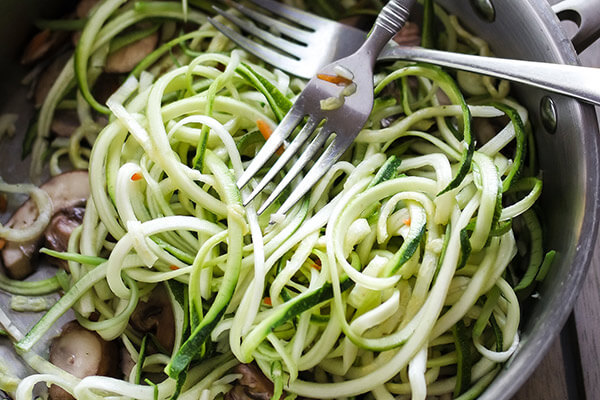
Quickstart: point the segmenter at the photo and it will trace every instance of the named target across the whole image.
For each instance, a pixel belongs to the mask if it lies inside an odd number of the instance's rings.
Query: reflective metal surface
[[[488,22],[493,22],[495,19],[495,9],[494,5],[491,0],[470,0],[472,6],[478,15],[484,20]]]
[[[543,127],[540,105],[547,92],[515,84],[515,93],[532,113],[531,119],[536,135],[538,156],[544,179],[544,188],[541,203],[546,245],[559,253],[546,280],[539,288],[539,298],[533,299],[525,305],[521,328],[521,345],[516,354],[500,373],[498,377],[480,398],[486,400],[509,399],[526,380],[539,362],[566,320],[583,281],[591,256],[597,233],[600,205],[600,147],[597,121],[593,107],[559,95],[552,95],[558,117],[555,134],[548,133]],[[493,23],[481,18],[472,7],[465,7],[465,2],[456,0],[440,0],[441,4],[451,12],[460,16],[465,25],[490,43],[492,49],[498,56],[531,60],[578,64],[578,58],[573,45],[560,28],[558,18],[545,0],[496,1]],[[0,112],[20,112],[17,127],[20,135],[24,134],[33,110],[25,99],[25,93],[18,89],[25,70],[6,60],[15,60],[26,39],[33,15],[57,3],[29,0],[5,0],[0,3],[0,59]],[[0,144],[0,174],[13,183],[25,179],[28,160],[20,161],[20,140],[9,143],[4,139]],[[17,364],[17,359],[10,351],[10,344],[4,339],[0,339],[0,354],[7,362]],[[36,317],[16,318],[23,331]],[[581,3],[599,4],[597,0],[581,0]],[[0,305],[6,305],[6,296],[0,295]],[[20,375],[27,374],[26,369],[20,369]]]
[[[599,136],[594,107],[557,95],[551,95],[555,102],[558,121],[555,135],[545,132],[539,112],[541,99],[549,93],[515,84],[515,93],[533,114],[531,120],[534,126],[538,156],[544,179],[544,187],[541,201],[546,247],[557,250],[558,256],[545,282],[539,288],[539,298],[526,305],[521,325],[522,331],[520,348],[481,397],[486,400],[509,399],[529,377],[560,330],[569,314],[587,271],[596,237],[600,206],[599,193],[600,187]],[[472,9],[452,0],[444,0],[439,2],[450,11],[460,16],[464,24],[488,42],[497,56],[572,64],[579,64],[573,45],[560,28],[558,19],[545,0],[504,2],[496,10],[496,20],[491,24],[477,17]],[[597,4],[596,0],[585,0]]]
[[[556,131],[558,122],[558,118],[555,101],[549,96],[544,96],[540,103],[540,117],[542,124],[548,133],[554,134]]]

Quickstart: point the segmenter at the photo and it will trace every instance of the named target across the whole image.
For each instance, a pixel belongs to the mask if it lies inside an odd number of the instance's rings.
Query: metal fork
[[[355,52],[363,43],[366,37],[366,32],[337,22],[332,21],[272,0],[248,0],[272,13],[276,18],[233,1],[227,1],[227,5],[236,10],[249,19],[242,19],[233,14],[214,7],[217,12],[246,32],[259,38],[272,47],[260,44],[235,31],[213,19],[209,18],[210,22],[219,30],[233,41],[249,52],[282,70],[289,72],[301,78],[310,79],[320,72],[320,68],[332,62]],[[279,36],[272,32],[259,28],[254,22],[260,23],[271,28],[275,32],[284,36]]]
[[[263,213],[303,169],[318,153],[322,153],[304,177],[280,207],[277,213],[284,214],[305,195],[308,190],[319,180],[352,143],[364,125],[372,109],[373,103],[373,71],[377,56],[386,44],[404,25],[415,0],[390,0],[382,10],[369,37],[355,53],[347,57],[336,61],[319,69],[318,73],[332,77],[341,76],[347,81],[352,81],[353,93],[343,93],[346,88],[323,79],[321,75],[312,77],[288,113],[239,179],[237,183],[240,188],[244,187],[274,154],[293,131],[307,118],[306,123],[256,187],[248,198],[243,201],[247,205],[282,169],[302,148],[302,153],[257,212]],[[320,101],[332,98],[343,99],[343,104],[333,109],[323,109]],[[308,146],[303,145],[315,134]],[[265,0],[253,0],[260,4]]]
[[[296,76],[310,79],[324,65],[353,52],[365,38],[365,33],[355,28],[293,8],[271,0],[248,0],[277,16],[292,21],[301,28],[293,27],[289,24],[235,3],[230,4],[251,20],[244,20],[218,9],[222,15],[248,33],[262,39],[267,45],[260,44],[214,20],[210,20],[216,28],[241,47],[272,65]],[[388,43],[378,57],[379,60],[406,60],[426,62],[522,83],[569,96],[594,104],[600,105],[600,87],[589,82],[597,82],[600,77],[598,68],[479,56],[441,51],[409,46],[398,46],[393,41]],[[250,21],[255,21],[271,26],[276,30],[302,44],[277,36],[258,27]]]

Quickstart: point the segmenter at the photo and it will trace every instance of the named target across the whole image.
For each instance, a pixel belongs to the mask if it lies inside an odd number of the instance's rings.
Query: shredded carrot
[[[131,180],[134,181],[138,181],[142,179],[143,179],[143,177],[141,173],[135,173],[131,176]]]
[[[2,239],[0,239],[0,250],[1,250],[5,247],[6,243],[6,240]]]
[[[180,269],[178,266],[174,265],[170,265],[170,266],[169,268],[174,271]]]
[[[265,297],[263,300],[264,304],[270,306],[272,306],[272,301],[270,297]]]
[[[405,225],[410,226],[411,224],[411,219],[409,218],[403,221]]]
[[[260,119],[256,121],[256,124],[259,130],[263,137],[267,140],[269,139],[273,132],[273,131],[269,124],[264,121]],[[276,154],[280,156],[283,152],[284,151],[283,147],[281,147],[277,149]]]
[[[346,78],[338,75],[317,74],[317,78],[337,85],[346,86],[350,85],[352,82],[352,80]]]
[[[256,124],[259,130],[265,139],[265,141],[269,139],[273,132],[269,124],[264,121],[265,120],[260,120],[260,119],[256,121]]]

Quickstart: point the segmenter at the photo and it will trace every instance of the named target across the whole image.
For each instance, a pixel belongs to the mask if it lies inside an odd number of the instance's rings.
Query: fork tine
[[[324,127],[313,140],[295,163],[263,204],[258,211],[258,214],[262,214],[275,200],[302,170],[319,150],[321,149],[332,132],[332,131]]]
[[[295,73],[298,76],[306,78],[311,78],[302,72],[301,63],[297,60],[276,51],[270,48],[255,42],[245,37],[239,33],[214,19],[209,17],[208,20],[214,27],[227,37],[245,50],[268,63],[273,65],[280,69],[290,72],[299,71]]]
[[[249,181],[272,156],[276,152],[283,142],[294,130],[304,116],[297,108],[292,108],[284,118],[255,157],[251,163],[237,181],[237,185],[241,190]]]
[[[248,20],[241,19],[231,14],[226,12],[215,6],[212,7],[221,15],[242,29],[271,45],[297,59],[301,57],[297,56],[300,55],[306,51],[306,46],[298,45],[290,41],[274,35],[260,28]]]
[[[273,13],[284,17],[287,19],[299,24],[316,30],[316,29],[325,24],[331,23],[331,21],[317,16],[272,0],[249,0],[249,1]]]
[[[286,214],[327,172],[331,167],[339,158],[344,153],[345,149],[343,144],[338,142],[337,136],[319,158],[316,163],[312,166],[307,174],[299,183],[289,196],[279,208],[278,213]],[[261,207],[261,213],[263,210]]]
[[[227,4],[255,22],[259,22],[267,26],[273,27],[278,31],[301,42],[308,42],[313,33],[293,26],[289,24],[252,9],[244,6],[236,2],[228,1]]]
[[[293,141],[289,144],[285,150],[255,188],[248,198],[244,199],[244,205],[250,203],[279,172],[285,165],[298,151],[315,130],[320,122],[320,119],[310,118],[300,132],[296,136]]]

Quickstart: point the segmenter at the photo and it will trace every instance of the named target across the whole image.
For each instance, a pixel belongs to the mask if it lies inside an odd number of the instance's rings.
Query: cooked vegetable
[[[369,121],[347,153],[288,215],[277,214],[277,204],[258,217],[254,202],[245,207],[235,181],[290,108],[305,83],[248,57],[205,23],[209,2],[137,2],[107,0],[81,3],[77,18],[87,20],[74,54],[46,95],[40,112],[34,158],[46,150],[51,126],[65,137],[52,140],[51,172],[59,170],[65,155],[75,167],[89,170],[90,196],[83,219],[81,202],[59,207],[51,193],[54,212],[44,205],[43,190],[28,187],[46,217],[26,237],[37,239],[50,221],[44,253],[69,267],[43,283],[0,280],[0,287],[35,297],[60,286],[65,294],[22,336],[0,309],[0,317],[18,352],[38,373],[21,381],[17,398],[27,398],[38,381],[52,385],[51,397],[168,399],[251,399],[373,397],[477,396],[519,345],[520,310],[515,290],[530,289],[548,271],[554,252],[545,253],[541,229],[533,207],[543,185],[527,162],[528,116],[525,109],[507,96],[507,84],[476,76],[458,76],[434,66],[404,62],[377,66],[375,105]],[[427,0],[422,43],[463,49],[482,53],[490,50],[431,2]],[[51,360],[63,366],[56,352],[76,343],[95,351],[88,371],[51,367],[33,352],[60,317],[72,309],[79,325],[68,327],[54,343]],[[333,104],[354,93],[353,77],[339,68],[334,76],[318,76],[341,89]],[[116,343],[122,344],[125,375],[101,356]],[[74,130],[58,129],[65,113],[77,118]],[[416,23],[397,40],[421,40]],[[103,104],[101,92],[113,92],[107,82],[124,82]],[[516,265],[517,239],[520,251],[528,248],[525,265]],[[28,224],[37,219],[33,200],[29,202]],[[349,4],[348,14],[375,13]],[[337,14],[325,1],[310,5]],[[136,56],[122,56],[135,48]],[[75,83],[79,94],[70,94]]]
[[[237,384],[226,394],[225,398],[233,400],[244,400],[248,399],[261,400],[269,400],[273,398],[274,386],[272,382],[268,379],[256,365],[250,364],[240,364],[233,370],[241,376]]]
[[[131,326],[135,329],[144,334],[150,333],[154,335],[159,345],[168,352],[172,352],[175,339],[175,322],[170,300],[166,291],[160,285],[150,293],[148,301],[140,301],[137,306],[130,319]]]
[[[59,240],[63,242],[57,249],[66,250],[65,244],[72,229],[82,221],[82,212],[81,205],[85,203],[89,195],[88,171],[73,171],[56,176],[44,184],[40,188],[48,198],[48,205],[40,211],[33,200],[26,201],[13,215],[6,225],[12,229],[24,230],[32,226],[40,219],[37,215],[53,215],[52,220],[45,221],[35,235],[25,240],[8,240],[2,250],[2,260],[7,273],[14,279],[23,279],[34,271],[34,267],[31,262],[41,243],[41,239],[45,236],[51,244],[58,245]],[[46,228],[50,222],[50,229]]]
[[[84,329],[75,321],[71,321],[64,326],[60,335],[52,341],[49,359],[51,363],[79,378],[95,375],[114,376],[118,370],[119,362],[119,353],[117,343],[104,341],[97,333]],[[51,385],[49,393],[51,400],[69,400],[74,398],[63,389],[55,385]]]

